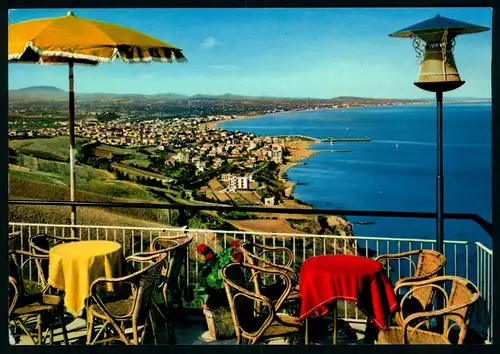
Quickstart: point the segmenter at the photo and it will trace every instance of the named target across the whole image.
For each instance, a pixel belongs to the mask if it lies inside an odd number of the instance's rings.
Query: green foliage
[[[240,244],[234,240],[231,243],[229,248],[224,248],[220,245],[215,246],[220,250],[217,252],[212,249],[205,244],[199,244],[197,247],[197,251],[200,255],[200,263],[199,267],[200,271],[199,276],[199,281],[195,290],[195,301],[206,304],[211,297],[221,298],[224,290],[224,283],[222,275],[222,269],[228,264],[234,262],[240,262],[242,259],[242,254],[239,250]],[[225,298],[224,295],[219,301]]]
[[[228,212],[224,212],[222,213],[222,217],[229,220],[239,220],[254,219],[257,217],[253,214],[248,214],[247,212],[241,211],[232,211]]]

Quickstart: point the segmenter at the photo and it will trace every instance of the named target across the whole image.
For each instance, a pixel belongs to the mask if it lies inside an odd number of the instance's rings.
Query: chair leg
[[[188,322],[186,314],[184,310],[183,301],[181,293],[179,292],[177,295],[177,305],[179,310],[179,314],[181,319],[184,324],[188,324]]]
[[[59,311],[58,317],[59,315],[59,320],[65,345],[69,345],[67,330],[64,318],[64,310],[62,305],[58,307],[58,313]]]
[[[133,344],[137,345],[139,344],[138,329],[136,323],[133,323]],[[146,321],[144,325],[143,332],[141,336],[143,340],[147,329],[147,322],[149,321]]]
[[[164,286],[163,291],[163,296],[165,304],[166,313],[165,314],[167,334],[168,336],[168,340],[169,344],[176,344],[176,342],[174,324],[171,317],[173,307],[171,301],[168,301],[168,297],[167,290]]]
[[[92,336],[94,328],[94,318],[91,312],[89,310],[87,313],[87,345],[90,345],[92,342]]]
[[[366,344],[374,344],[375,338],[376,340],[378,330],[377,329],[371,322],[369,318],[367,318],[365,333],[364,342]]]
[[[41,345],[42,343],[42,316],[40,315],[38,315],[37,326],[37,337],[38,345]]]
[[[157,303],[155,302],[153,302],[153,307],[160,315],[165,322],[167,321],[165,314],[161,311]]]
[[[154,345],[155,345],[159,344],[157,343],[156,328],[153,312],[154,311],[150,311],[149,315],[149,319],[151,323],[151,327],[153,338]]]

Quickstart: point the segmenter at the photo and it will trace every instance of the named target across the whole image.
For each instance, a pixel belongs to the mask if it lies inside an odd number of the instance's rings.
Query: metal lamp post
[[[443,166],[443,119],[442,112],[443,92],[451,91],[461,86],[465,83],[460,77],[453,56],[453,51],[455,44],[455,38],[460,35],[489,31],[489,28],[475,25],[442,17],[438,14],[437,16],[390,34],[390,37],[413,38],[413,46],[417,54],[418,59],[422,58],[418,80],[414,84],[421,89],[436,93],[437,109],[437,163],[436,186],[436,208],[437,212],[436,233],[436,247],[438,252],[443,253],[444,243],[444,189]]]

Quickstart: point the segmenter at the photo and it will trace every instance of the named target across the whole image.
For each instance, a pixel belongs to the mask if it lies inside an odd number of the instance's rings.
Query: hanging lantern
[[[388,35],[391,37],[408,38],[413,38],[413,46],[417,54],[417,58],[421,60],[420,71],[418,81],[414,83],[417,87],[427,91],[438,92],[444,92],[453,90],[463,85],[466,82],[461,80],[453,55],[453,50],[455,46],[455,38],[460,35],[489,31],[489,28],[475,25],[442,17],[438,14],[436,17],[419,23]]]

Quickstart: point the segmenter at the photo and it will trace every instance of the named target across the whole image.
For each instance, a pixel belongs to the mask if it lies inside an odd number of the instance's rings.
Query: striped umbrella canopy
[[[71,63],[96,65],[102,62],[111,62],[119,58],[126,63],[157,62],[185,62],[186,60],[180,48],[128,28],[104,22],[80,18],[69,12],[66,16],[60,17],[26,21],[9,25],[8,36],[8,58],[10,62],[16,62],[46,64],[66,64]]]
[[[74,125],[75,115],[74,92],[74,75],[73,70],[74,64],[90,65],[95,66],[102,62],[110,62],[119,59],[127,63],[138,63],[161,62],[167,63],[187,61],[180,48],[159,40],[147,35],[125,27],[104,22],[76,17],[71,10],[66,16],[26,21],[8,25],[8,59],[10,63],[53,64],[65,64],[69,66],[69,103],[70,163],[70,200],[75,201],[75,148]],[[71,219],[72,225],[76,224],[76,207],[72,206]]]

